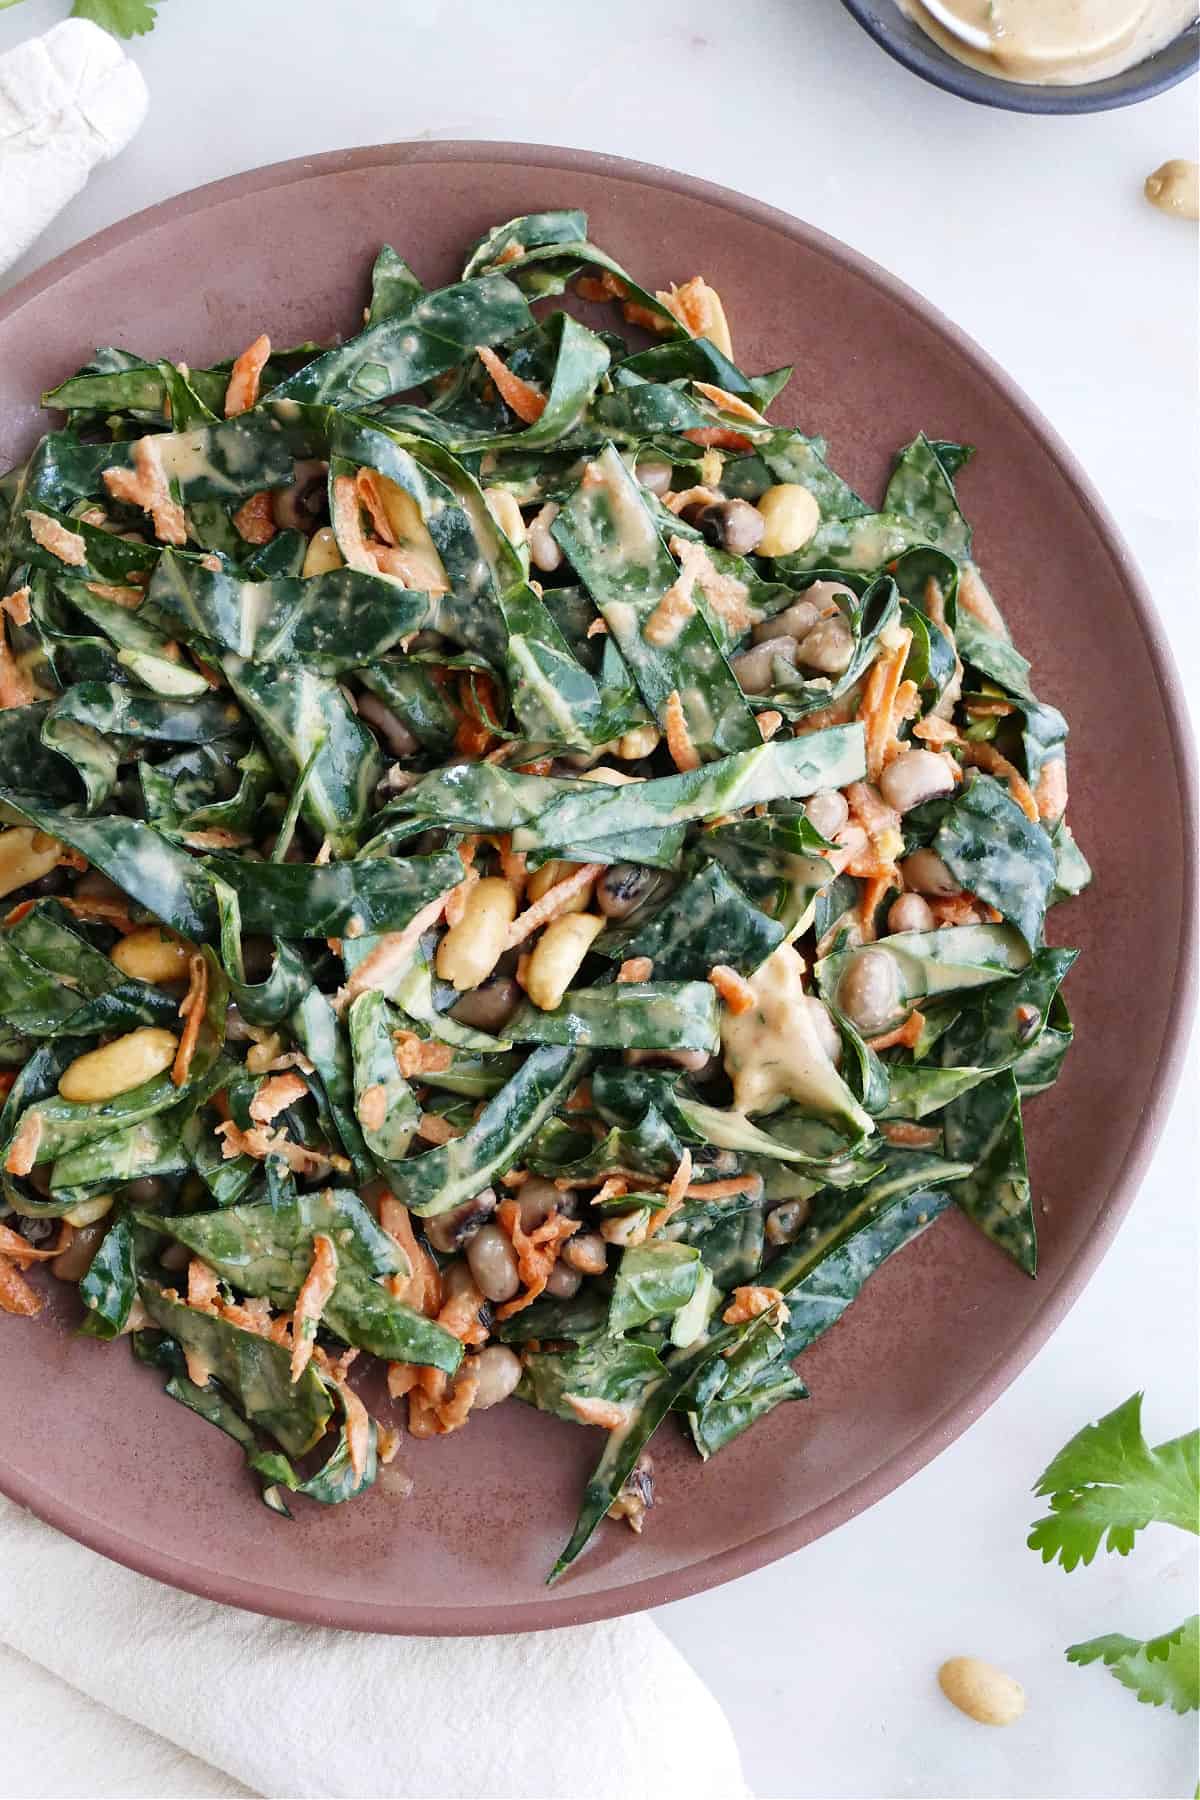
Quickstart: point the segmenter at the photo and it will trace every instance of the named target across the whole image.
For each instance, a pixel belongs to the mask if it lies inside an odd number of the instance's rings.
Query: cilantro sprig
[[[156,24],[158,6],[163,0],[74,0],[70,16],[90,20],[118,37],[129,38],[149,33]],[[20,0],[0,0],[0,10],[6,10]]]
[[[1051,1512],[1034,1523],[1026,1543],[1048,1563],[1058,1560],[1066,1572],[1091,1563],[1102,1545],[1107,1551],[1127,1556],[1139,1532],[1151,1523],[1164,1523],[1200,1535],[1200,1430],[1151,1448],[1141,1427],[1142,1393],[1137,1393],[1096,1423],[1086,1426],[1051,1460],[1034,1491],[1049,1500]],[[1200,1708],[1200,1615],[1193,1615],[1171,1631],[1145,1641],[1114,1632],[1068,1647],[1066,1657],[1078,1667],[1100,1662],[1145,1705],[1166,1705],[1179,1714]]]

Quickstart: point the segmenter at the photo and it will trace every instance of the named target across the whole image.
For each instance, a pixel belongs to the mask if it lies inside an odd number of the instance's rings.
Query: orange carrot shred
[[[530,383],[512,373],[500,357],[490,348],[477,346],[476,353],[486,369],[506,405],[523,423],[532,424],[540,418],[547,404],[547,397]]]

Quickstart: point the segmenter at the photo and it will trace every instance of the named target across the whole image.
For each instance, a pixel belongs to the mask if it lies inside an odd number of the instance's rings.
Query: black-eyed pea
[[[902,814],[927,801],[950,793],[956,784],[948,761],[936,752],[924,749],[910,749],[895,758],[883,771],[879,779],[880,792],[887,804]]]
[[[881,1031],[894,1017],[900,1007],[900,983],[896,963],[886,951],[875,949],[863,949],[854,953],[840,977],[836,995],[838,1009],[863,1033],[872,1034]]]
[[[472,1411],[485,1410],[505,1400],[513,1393],[521,1377],[522,1365],[517,1355],[506,1346],[495,1344],[486,1347],[475,1357],[471,1359],[471,1365],[478,1379],[478,1385]]]
[[[1026,1707],[1025,1694],[1020,1682],[979,1658],[965,1656],[949,1659],[939,1669],[938,1680],[944,1696],[962,1712],[978,1723],[996,1726],[1010,1725],[1023,1715]]]
[[[578,1291],[582,1283],[582,1275],[559,1259],[548,1273],[545,1291],[554,1298],[565,1299],[572,1298]]]
[[[598,1231],[586,1230],[578,1233],[563,1244],[560,1259],[582,1275],[596,1275],[604,1273],[607,1266],[607,1244]]]
[[[962,892],[961,886],[941,857],[930,848],[922,848],[915,851],[902,861],[899,866],[907,889],[932,898],[954,898]]]
[[[752,643],[759,644],[773,637],[787,636],[797,641],[803,638],[817,622],[820,616],[820,608],[807,598],[803,598],[756,626],[752,633]]]
[[[57,867],[64,847],[56,838],[29,827],[16,827],[0,832],[0,898],[41,879]]]
[[[912,892],[902,894],[892,903],[887,915],[887,931],[891,935],[915,932],[926,932],[934,929],[936,921],[933,912],[926,899],[921,895]]]
[[[847,822],[849,815],[848,803],[844,795],[836,789],[824,789],[815,793],[806,801],[804,810],[809,823],[828,841],[832,841]]]
[[[141,1027],[75,1059],[62,1074],[58,1086],[60,1097],[73,1103],[99,1104],[138,1087],[171,1067],[178,1047],[178,1038],[173,1032],[157,1027]]]
[[[438,976],[462,992],[475,988],[491,974],[505,948],[508,930],[516,914],[516,892],[510,883],[500,878],[484,878],[468,891],[461,920],[446,933],[438,947],[436,965]]]
[[[847,619],[840,612],[821,619],[799,642],[797,648],[797,661],[802,666],[820,673],[835,676],[844,673],[852,661],[854,650],[854,638]]]
[[[797,643],[793,637],[781,634],[763,640],[733,658],[730,665],[743,692],[750,694],[764,694],[770,692],[778,685],[774,671],[776,660],[794,667],[797,659]]]
[[[77,1228],[66,1248],[50,1261],[50,1268],[53,1275],[63,1281],[78,1282],[87,1272],[109,1227],[109,1221],[105,1218]]]
[[[167,985],[188,980],[192,948],[174,933],[162,926],[150,925],[139,928],[119,939],[110,953],[112,962],[124,974],[132,978],[156,985]]]
[[[562,552],[550,529],[559,511],[557,503],[548,501],[534,516],[525,531],[533,566],[543,573],[551,573],[559,568],[563,560]]]
[[[526,993],[531,1001],[542,1010],[552,1010],[560,1004],[571,981],[584,960],[593,941],[605,927],[605,918],[587,913],[575,913],[558,917],[547,926],[533,950],[525,978]]]
[[[650,723],[632,728],[621,736],[617,743],[616,754],[619,759],[625,761],[638,760],[653,753],[661,741],[661,734],[658,728]]]
[[[765,528],[757,548],[758,554],[765,557],[781,557],[793,554],[809,542],[820,524],[820,509],[816,498],[808,488],[796,483],[783,483],[768,488],[759,498],[756,505],[765,522]]]
[[[516,1254],[506,1233],[498,1225],[486,1224],[468,1240],[465,1250],[466,1260],[477,1286],[486,1299],[499,1303],[512,1299],[520,1289],[521,1284]]]

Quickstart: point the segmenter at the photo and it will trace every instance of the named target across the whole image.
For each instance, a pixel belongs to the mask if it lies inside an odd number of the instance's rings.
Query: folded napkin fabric
[[[356,1800],[715,1800],[743,1800],[746,1791],[731,1730],[714,1699],[657,1627],[646,1616],[510,1638],[416,1639],[338,1632],[271,1620],[171,1590],[82,1548],[7,1501],[0,1500],[0,1644],[47,1670],[81,1694],[270,1800],[293,1796]],[[78,1788],[55,1788],[54,1793],[96,1794],[84,1767]],[[225,1780],[208,1791],[222,1795],[238,1791]],[[128,1800],[151,1790],[124,1789]]]
[[[140,70],[111,35],[85,19],[67,19],[41,36],[26,41],[0,57],[0,273],[25,252],[67,202],[81,190],[94,166],[116,155],[139,129],[148,108],[148,93]]]

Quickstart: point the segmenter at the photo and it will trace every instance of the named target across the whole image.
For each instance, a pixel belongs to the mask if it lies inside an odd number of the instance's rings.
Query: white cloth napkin
[[[0,1649],[0,1793],[17,1800],[189,1797],[208,1800],[243,1794],[359,1800],[740,1800],[747,1794],[730,1728],[714,1699],[648,1617],[500,1639],[406,1639],[324,1630],[270,1620],[173,1591],[79,1546],[0,1498]]]
[[[146,85],[138,67],[110,34],[85,19],[66,19],[41,36],[26,41],[0,57],[0,273],[25,252],[67,202],[81,190],[94,166],[118,154],[140,127],[149,104]]]

